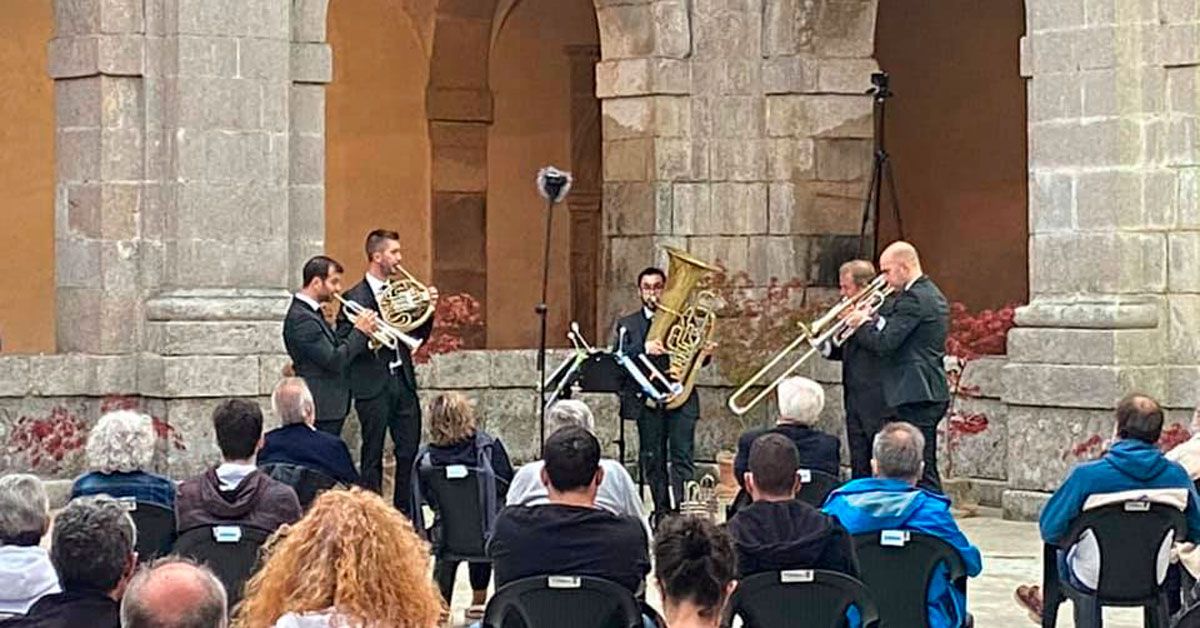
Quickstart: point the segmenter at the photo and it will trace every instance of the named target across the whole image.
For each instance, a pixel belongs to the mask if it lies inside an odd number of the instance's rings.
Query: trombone
[[[381,317],[376,320],[376,330],[370,334],[372,348],[377,349],[382,345],[394,351],[402,344],[408,347],[410,351],[414,351],[421,345],[423,341],[407,334],[399,329],[389,324]],[[347,318],[353,323],[362,315],[369,310],[355,301],[346,299],[339,294],[335,293],[335,297],[340,301],[347,314]]]
[[[827,343],[841,347],[857,329],[847,323],[845,315],[855,310],[863,309],[873,315],[878,311],[886,299],[894,290],[886,281],[885,275],[879,275],[869,284],[852,297],[844,297],[824,314],[808,325],[799,323],[801,334],[757,371],[728,398],[727,406],[736,416],[742,416],[768,396],[785,379],[791,375]],[[743,403],[740,399],[756,386],[760,385],[769,372],[791,354],[806,346],[807,350],[797,358],[780,374],[770,381],[753,397]]]

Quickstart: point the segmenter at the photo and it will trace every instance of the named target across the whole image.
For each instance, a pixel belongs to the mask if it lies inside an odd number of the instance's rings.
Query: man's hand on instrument
[[[645,342],[644,349],[646,354],[651,355],[662,355],[666,353],[664,346],[660,340],[650,340]]]
[[[377,330],[377,313],[373,311],[366,311],[356,317],[354,324],[354,328],[369,336]]]
[[[435,286],[428,286],[427,288],[432,304],[436,305],[440,297],[440,294],[438,290]]]
[[[845,319],[848,326],[853,329],[856,329],[869,320],[872,314],[865,310],[854,310]]]

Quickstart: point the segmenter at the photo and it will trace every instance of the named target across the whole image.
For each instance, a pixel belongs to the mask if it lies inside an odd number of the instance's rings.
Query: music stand
[[[570,393],[574,391],[593,393],[621,393],[624,372],[610,352],[599,352],[589,355],[571,375],[571,379],[564,388],[565,392],[562,398],[569,398]],[[625,421],[619,417],[619,433],[615,443],[618,447],[618,454],[622,467],[625,463]]]

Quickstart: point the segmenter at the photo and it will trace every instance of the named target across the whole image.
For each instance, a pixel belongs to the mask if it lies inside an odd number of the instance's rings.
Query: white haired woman
[[[86,456],[89,472],[76,479],[72,487],[71,498],[105,493],[115,498],[132,498],[140,502],[152,503],[173,509],[176,491],[174,483],[165,477],[149,472],[157,441],[151,418],[147,415],[127,410],[106,413],[91,430],[86,447]]]
[[[748,470],[749,450],[755,439],[768,432],[780,433],[792,440],[799,453],[801,468],[816,469],[837,477],[840,472],[840,442],[837,437],[823,432],[815,427],[825,403],[824,391],[819,383],[805,377],[790,377],[783,380],[777,388],[778,406],[780,415],[775,426],[770,429],[757,428],[746,431],[740,436],[734,464],[736,478],[739,484],[744,483],[744,475]]]

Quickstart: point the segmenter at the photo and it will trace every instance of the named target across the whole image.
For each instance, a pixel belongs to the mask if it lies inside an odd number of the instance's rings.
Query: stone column
[[[1200,359],[1200,241],[1195,182],[1200,153],[1196,145],[1198,48],[1196,4],[1066,0],[1036,0],[1028,3],[1028,26],[1022,49],[1022,73],[1029,77],[1030,255],[1030,304],[1017,312],[1017,328],[1010,333],[1005,399],[1009,405],[1009,489],[1003,498],[1007,515],[1034,516],[1045,495],[1030,491],[1052,491],[1078,457],[1071,450],[1091,436],[1111,436],[1114,403],[1127,392],[1142,391],[1158,397],[1170,408],[1187,408],[1196,402],[1197,363]]]
[[[59,351],[98,354],[132,354],[140,350],[144,324],[144,298],[147,290],[142,272],[145,256],[151,252],[143,245],[144,221],[152,167],[144,157],[147,129],[146,114],[145,18],[142,0],[117,0],[86,2],[55,1],[56,35],[49,45],[49,74],[55,79],[57,180],[56,189],[56,300],[57,343]]]

